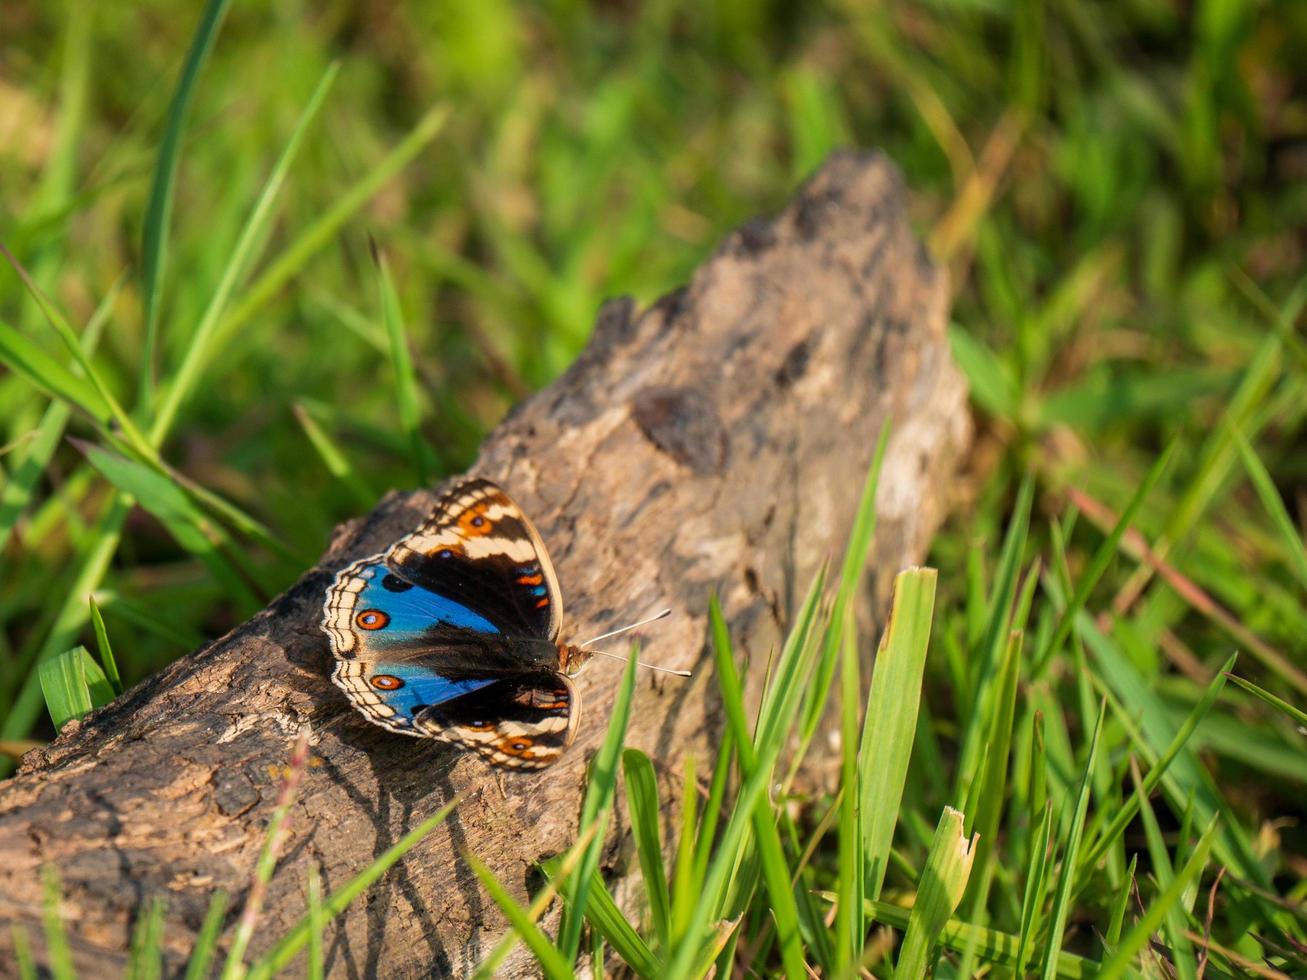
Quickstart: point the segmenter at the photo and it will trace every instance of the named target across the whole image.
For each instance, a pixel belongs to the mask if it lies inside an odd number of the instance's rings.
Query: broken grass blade
[[[945,807],[935,832],[894,973],[907,977],[923,977],[927,975],[931,951],[961,900],[969,879],[976,851],[977,837],[967,838],[964,832],[965,817],[961,812],[950,807]]]

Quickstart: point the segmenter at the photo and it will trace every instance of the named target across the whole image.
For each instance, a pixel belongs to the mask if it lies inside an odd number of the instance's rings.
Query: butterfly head
[[[560,642],[558,646],[559,658],[559,670],[566,675],[573,676],[579,673],[582,668],[594,655],[595,651],[580,646]]]

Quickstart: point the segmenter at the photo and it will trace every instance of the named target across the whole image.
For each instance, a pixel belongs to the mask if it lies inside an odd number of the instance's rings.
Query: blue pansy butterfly
[[[336,660],[332,678],[367,720],[397,733],[437,739],[473,749],[494,764],[515,769],[541,769],[557,761],[576,734],[581,700],[569,678],[593,653],[558,641],[563,606],[556,577],[540,536],[526,516],[499,487],[481,478],[460,482],[442,497],[428,520],[382,553],[355,562],[339,572],[325,597],[323,627]]]

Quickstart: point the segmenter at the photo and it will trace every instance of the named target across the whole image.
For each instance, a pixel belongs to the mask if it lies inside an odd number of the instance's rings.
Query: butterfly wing
[[[418,728],[429,736],[474,750],[493,764],[507,768],[526,770],[545,768],[558,760],[574,737],[580,713],[579,695],[565,674],[552,671],[501,679],[462,695],[427,707],[414,720]]]
[[[452,716],[450,736],[442,735],[439,722],[416,723],[430,710],[455,700],[487,711],[496,704],[510,713],[503,721],[545,725],[544,737],[558,727],[558,721],[531,704],[559,704],[550,675],[558,665],[557,634],[561,611],[556,578],[536,530],[505,494],[488,481],[474,480],[459,485],[439,502],[430,520],[381,555],[359,560],[341,571],[325,597],[323,626],[337,661],[332,677],[358,710],[373,723],[402,734],[442,738],[471,745],[486,754],[482,732],[460,739],[460,717]],[[461,702],[466,696],[494,688],[486,702]],[[515,677],[519,686],[510,689],[499,683]],[[565,701],[569,709],[575,698],[567,685]],[[567,729],[570,715],[564,712],[562,728]]]
[[[480,478],[461,482],[442,498],[428,520],[413,532],[396,542],[385,555],[391,571],[408,582],[441,596],[456,596],[462,605],[509,637],[556,642],[562,620],[562,600],[554,570],[539,534],[521,509],[496,485]]]
[[[494,669],[505,670],[514,662],[505,655],[504,643],[494,626],[452,599],[422,590],[390,573],[381,555],[356,562],[339,573],[325,600],[323,626],[337,661],[332,677],[359,711],[372,722],[404,734],[419,735],[412,718],[425,707],[492,684]]]

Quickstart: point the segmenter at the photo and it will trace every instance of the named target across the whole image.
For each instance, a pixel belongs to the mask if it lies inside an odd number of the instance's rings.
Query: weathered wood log
[[[566,632],[595,633],[667,604],[675,615],[646,632],[647,657],[671,666],[700,668],[690,682],[647,674],[640,681],[628,740],[657,759],[672,796],[687,754],[710,762],[721,726],[704,636],[709,594],[718,593],[739,647],[760,662],[779,639],[821,560],[841,553],[878,431],[893,418],[867,590],[883,597],[896,570],[920,560],[942,515],[959,455],[969,436],[963,384],[949,358],[945,335],[947,284],[909,229],[904,190],[892,166],[875,154],[835,156],[775,220],[756,220],[730,235],[689,284],[639,314],[625,299],[604,306],[588,349],[560,380],[519,407],[489,438],[473,471],[501,483],[535,519],[557,567],[567,606]],[[22,926],[41,950],[41,865],[58,868],[74,957],[85,976],[116,976],[122,970],[134,920],[152,895],[166,899],[165,946],[170,970],[181,966],[215,888],[234,895],[228,933],[248,888],[293,734],[306,720],[318,735],[252,949],[265,949],[304,913],[307,867],[319,865],[327,889],[338,886],[456,793],[492,785],[497,774],[473,755],[384,732],[354,713],[328,679],[331,658],[319,624],[324,589],[343,563],[381,550],[425,516],[433,492],[391,493],[372,514],[341,529],[317,567],[251,621],[131,690],[25,758],[19,774],[0,788],[0,972],[15,972],[9,922]],[[333,975],[464,974],[491,949],[504,923],[461,857],[473,851],[521,895],[539,858],[565,850],[575,832],[586,759],[601,738],[620,672],[598,661],[577,680],[585,707],[579,737],[562,763],[540,774],[505,776],[502,788],[474,795],[330,928],[326,956]]]

